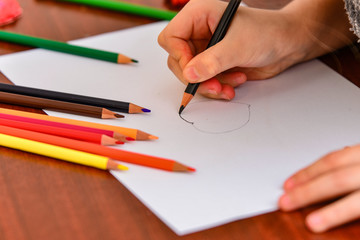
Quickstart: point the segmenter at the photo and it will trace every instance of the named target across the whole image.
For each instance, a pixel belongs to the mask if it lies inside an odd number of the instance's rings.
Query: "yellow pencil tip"
[[[119,170],[126,171],[130,169],[126,166],[118,164],[120,165],[117,166]]]

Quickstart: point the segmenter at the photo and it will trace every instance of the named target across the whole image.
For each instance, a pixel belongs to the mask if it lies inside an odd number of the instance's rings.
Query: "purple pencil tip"
[[[145,112],[151,112],[151,110],[144,108],[142,108],[142,111]]]

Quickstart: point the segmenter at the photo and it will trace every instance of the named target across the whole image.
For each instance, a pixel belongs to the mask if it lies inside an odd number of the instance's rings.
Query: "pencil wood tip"
[[[133,59],[121,54],[118,54],[117,57],[117,63],[120,64],[138,63],[138,60]]]
[[[142,112],[146,112],[147,113],[151,112],[151,110],[146,108],[142,108],[142,110],[141,108]]]
[[[138,113],[151,112],[151,110],[143,107],[141,107],[132,103],[131,104],[130,102],[129,107],[128,113]]]
[[[185,92],[183,96],[183,98],[181,102],[181,105],[179,111],[179,115],[181,115],[181,114],[185,108],[191,100],[193,97],[193,95],[189,93]]]
[[[177,162],[174,162],[172,169],[172,171],[181,172],[195,172],[196,170],[196,169],[182,164]]]
[[[129,168],[128,167],[118,163],[118,162],[112,159],[109,159],[107,163],[107,164],[106,168],[110,170],[118,170],[127,171]]]

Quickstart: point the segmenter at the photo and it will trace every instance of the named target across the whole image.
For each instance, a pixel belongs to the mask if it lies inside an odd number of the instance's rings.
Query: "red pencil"
[[[125,142],[126,140],[130,141],[134,140],[133,138],[129,137],[117,132],[109,130],[94,128],[64,123],[50,121],[32,118],[14,115],[8,114],[0,113],[0,119],[7,119],[17,121],[25,122],[44,125],[47,126],[62,128],[70,130],[74,130],[87,132],[101,134],[106,135],[112,138],[114,138],[122,142]]]
[[[94,128],[104,129],[121,133],[136,140],[154,140],[159,138],[151,134],[149,134],[138,129],[117,126],[105,124],[96,123],[92,122],[78,120],[58,117],[35,113],[15,110],[14,109],[0,108],[0,113],[10,114],[13,115],[31,118],[44,120],[69,124],[82,126]]]
[[[0,133],[27,139],[73,149],[81,151],[87,152],[108,157],[112,159],[121,161],[140,165],[169,171],[188,172],[193,172],[196,170],[194,168],[186,166],[173,160],[138,153],[117,149],[112,148],[100,145],[66,138],[35,132],[0,125]]]
[[[89,142],[105,145],[113,145],[117,144],[122,143],[115,139],[105,135],[101,134],[86,132],[74,130],[65,130],[62,128],[55,127],[38,124],[18,121],[0,118],[0,125],[27,130],[37,132],[49,134],[57,136]]]

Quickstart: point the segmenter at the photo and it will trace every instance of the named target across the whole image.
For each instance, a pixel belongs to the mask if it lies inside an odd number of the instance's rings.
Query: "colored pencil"
[[[102,134],[118,140],[122,142],[131,141],[135,139],[126,136],[117,132],[103,129],[94,128],[86,127],[75,125],[63,123],[44,120],[38,119],[19,116],[1,113],[0,114],[0,118],[3,119],[7,119],[17,121],[32,123],[39,124],[46,126],[51,126],[65,129],[64,131],[70,130],[74,130],[93,133]]]
[[[98,98],[88,96],[73,94],[60,92],[47,90],[28,87],[15,85],[10,84],[0,83],[0,91],[17,94],[19,94],[41,98],[50,99],[54,100],[74,103],[87,105],[104,108],[115,111],[119,112],[130,113],[139,113],[150,112],[150,110],[136,105],[132,103],[112,100],[108,99]]]
[[[6,147],[32,153],[49,157],[74,163],[80,164],[105,170],[107,169],[120,170],[128,170],[128,168],[107,157],[102,156],[67,148],[36,141],[4,134],[0,134],[0,146]]]
[[[100,145],[89,143],[76,140],[68,139],[51,135],[14,128],[9,127],[0,125],[0,133],[28,139],[36,141],[78,150],[108,157],[120,161],[139,165],[149,167],[170,171],[192,172],[196,170],[191,167],[186,166],[173,160],[138,153],[117,149],[112,148]]]
[[[112,10],[127,13],[158,19],[165,20],[170,20],[178,13],[174,11],[166,10],[157,8],[126,2],[114,0],[61,0],[63,1],[81,4]]]
[[[210,40],[207,46],[207,48],[209,48],[214,45],[221,41],[224,37],[237,10],[241,2],[241,0],[230,0],[230,1],[221,18],[215,30],[213,35]],[[179,111],[179,116],[191,100],[195,94],[198,88],[200,83],[189,83],[186,88],[184,93]]]
[[[0,125],[12,127],[37,132],[73,139],[105,145],[114,145],[122,143],[117,140],[106,135],[96,133],[86,132],[75,130],[67,130],[63,128],[56,127],[26,122],[0,118]]]
[[[123,118],[124,116],[120,114],[111,111],[105,108],[87,105],[74,103],[63,101],[49,99],[45,98],[29,96],[25,95],[6,92],[0,91],[0,100],[2,103],[6,103],[10,104],[36,108],[51,110],[73,114],[81,115],[90,117],[106,119],[119,118]],[[3,85],[8,85],[7,83]]]
[[[137,60],[133,59],[121,54],[112,52],[74,45],[68,43],[41,38],[31,36],[17,33],[0,30],[0,40],[3,41],[34,47],[42,48],[45,49],[74,55],[96,59],[116,63],[127,63],[138,62]]]
[[[104,124],[95,123],[84,121],[71,119],[52,116],[41,114],[34,113],[15,110],[12,109],[0,108],[0,113],[1,113],[32,118],[43,120],[58,122],[69,124],[77,125],[87,127],[102,129],[118,132],[132,138],[136,140],[153,140],[158,139],[158,137],[147,133],[137,129],[116,126]]]

